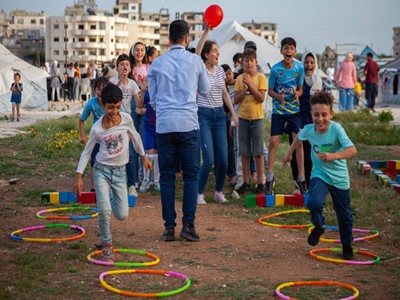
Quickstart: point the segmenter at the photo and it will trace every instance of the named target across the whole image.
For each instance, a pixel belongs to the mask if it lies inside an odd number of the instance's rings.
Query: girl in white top
[[[98,220],[99,224],[100,240],[103,252],[100,260],[107,261],[111,261],[115,259],[113,252],[112,236],[110,230],[110,222],[111,210],[117,219],[122,220],[128,218],[128,193],[126,179],[126,164],[129,158],[129,139],[131,139],[134,147],[141,157],[143,164],[147,169],[151,169],[151,164],[146,158],[141,139],[134,127],[131,117],[127,114],[120,111],[122,103],[122,91],[116,85],[109,83],[102,91],[102,102],[104,106],[104,114],[91,128],[89,139],[81,155],[76,174],[74,192],[81,192],[83,189],[82,175],[90,158],[91,154],[97,141],[100,145],[100,149],[96,157],[96,161],[94,165],[94,180],[98,210]]]
[[[215,173],[216,189],[214,196],[214,200],[220,203],[228,202],[222,192],[223,186],[227,172],[228,161],[227,144],[227,131],[225,119],[224,102],[230,113],[231,124],[236,128],[239,124],[238,119],[225,84],[225,73],[222,67],[218,65],[219,53],[216,42],[206,40],[210,28],[205,23],[205,29],[201,38],[196,48],[196,54],[200,54],[205,64],[211,87],[209,94],[205,97],[199,95],[197,100],[198,108],[198,114],[200,129],[200,134],[203,163],[200,170],[199,181],[199,192],[197,200],[197,204],[206,204],[203,194],[207,183],[209,174],[214,164],[215,159],[217,164]],[[216,157],[214,158],[214,152]]]

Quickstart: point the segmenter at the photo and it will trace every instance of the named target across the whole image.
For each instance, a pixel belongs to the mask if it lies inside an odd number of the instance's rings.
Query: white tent
[[[258,63],[266,74],[270,74],[270,67],[271,67],[282,59],[280,49],[265,39],[249,31],[235,21],[233,21],[220,26],[211,31],[206,39],[215,41],[218,45],[220,54],[219,61],[219,65],[226,64],[232,66],[233,62],[232,58],[235,54],[244,50],[244,44],[248,41],[252,41],[256,43],[257,47],[257,55]],[[199,39],[191,42],[189,47],[196,47]]]
[[[21,82],[23,85],[21,108],[30,110],[33,109],[39,110],[48,108],[47,89],[46,79],[50,75],[43,70],[36,67],[24,61],[11,53],[7,48],[0,44],[0,112],[7,112],[11,111],[11,93],[10,89],[14,79],[14,73],[17,72],[21,74]]]

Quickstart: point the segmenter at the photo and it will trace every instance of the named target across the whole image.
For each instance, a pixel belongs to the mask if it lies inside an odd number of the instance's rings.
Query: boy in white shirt
[[[128,196],[126,182],[126,165],[129,159],[129,139],[133,142],[133,146],[139,154],[146,169],[151,170],[151,163],[146,158],[141,139],[134,127],[132,119],[129,114],[120,111],[122,103],[122,91],[116,85],[109,83],[102,91],[102,101],[104,108],[104,115],[95,123],[91,129],[89,139],[81,155],[76,174],[74,192],[81,192],[83,189],[82,175],[91,156],[92,151],[97,141],[100,145],[100,149],[96,156],[96,161],[94,165],[94,180],[98,210],[98,218],[101,244],[103,253],[100,259],[104,261],[114,261],[112,238],[110,228],[110,224],[111,210],[117,219],[122,220],[128,218]],[[112,201],[110,201],[110,186],[112,194]]]

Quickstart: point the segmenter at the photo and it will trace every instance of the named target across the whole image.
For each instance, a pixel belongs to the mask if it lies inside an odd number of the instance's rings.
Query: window
[[[68,42],[68,37],[64,37],[64,42]]]
[[[43,25],[44,24],[44,20],[42,19],[40,19],[40,25]]]
[[[59,54],[59,50],[54,50],[54,52],[53,52],[55,56],[58,56]]]
[[[111,52],[111,56],[114,56],[114,52],[112,50]]]
[[[24,21],[23,19],[18,19],[18,22],[16,23],[20,24],[24,24],[23,20]]]
[[[68,50],[64,50],[63,53],[64,55],[68,55]]]
[[[154,43],[155,45],[159,45],[160,44],[159,40],[155,40]]]
[[[111,30],[115,29],[114,28],[113,24],[112,26],[111,24]]]
[[[111,39],[111,43],[114,43],[114,39]]]
[[[136,5],[132,5],[131,8],[132,10],[136,10]]]
[[[83,30],[84,28],[84,24],[79,24],[78,27],[79,30]]]
[[[95,55],[97,55],[96,50],[97,49],[91,49],[93,50],[89,50],[89,55],[97,56]]]
[[[79,50],[78,53],[78,55],[85,55],[85,51],[83,50]]]
[[[94,24],[92,25],[90,25],[90,29],[93,30],[97,29],[96,28],[96,25]]]
[[[54,42],[59,42],[59,37],[54,37]]]
[[[100,30],[105,30],[106,28],[106,23],[104,22],[100,22],[99,25]]]
[[[100,49],[99,54],[103,56],[105,55],[105,49]]]
[[[85,42],[85,38],[80,37],[79,39],[78,37],[78,42]]]
[[[131,16],[131,20],[134,21],[136,20],[136,16]]]
[[[31,24],[36,24],[36,19],[31,19]]]
[[[104,38],[102,37],[100,37],[99,40],[100,43],[103,43],[104,42]]]
[[[89,39],[89,42],[94,43],[96,42],[96,38],[94,37],[93,37]]]
[[[54,30],[59,29],[59,24],[54,24],[53,27],[53,29],[56,29]]]

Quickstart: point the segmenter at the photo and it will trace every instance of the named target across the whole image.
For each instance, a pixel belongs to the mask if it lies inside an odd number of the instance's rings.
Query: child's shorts
[[[300,113],[296,113],[296,114],[285,115],[277,114],[272,114],[271,121],[271,136],[282,135],[285,131],[285,127],[287,128],[286,129],[293,133],[298,133],[302,127],[302,125]]]
[[[144,122],[143,125],[143,145],[145,150],[157,149],[156,142],[156,126]]]
[[[243,156],[248,157],[252,155],[255,156],[262,156],[264,147],[264,119],[252,120],[243,119],[239,118],[239,156]]]
[[[93,167],[96,160],[95,161],[96,156],[99,151],[100,147],[100,145],[101,144],[97,143],[96,144],[92,151],[91,156],[91,167]]]

